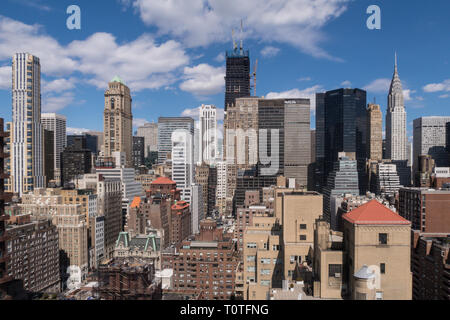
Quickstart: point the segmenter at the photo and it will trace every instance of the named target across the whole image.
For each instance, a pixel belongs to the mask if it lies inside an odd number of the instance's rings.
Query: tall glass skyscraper
[[[263,167],[261,172],[272,171],[267,175],[283,175],[287,178],[291,178],[295,179],[299,186],[308,187],[308,169],[311,162],[311,142],[310,119],[310,99],[260,99],[258,106],[259,152],[259,160]],[[278,142],[278,146],[274,143]]]
[[[167,153],[172,152],[172,133],[177,130],[186,130],[194,136],[194,119],[187,117],[160,117],[158,120],[158,163],[162,164],[167,158]]]
[[[359,175],[359,184],[361,188],[361,192],[364,193],[366,185],[365,180],[366,145],[367,128],[366,107],[366,91],[359,89],[337,89],[318,96],[318,101],[316,119],[318,126],[316,136],[316,158],[322,159],[324,163],[322,169],[324,175],[316,179],[320,182],[325,183],[328,175],[333,169],[333,165],[338,159],[339,153],[345,152],[349,158],[357,160]],[[317,169],[320,173],[321,167]]]
[[[332,201],[335,201],[335,197],[337,197],[348,194],[355,196],[360,194],[359,190],[357,161],[350,158],[342,153],[338,161],[334,163],[333,169],[328,176],[327,185],[324,189],[323,203],[324,217],[330,224],[332,229],[335,230],[338,224],[336,220],[336,212],[333,210]]]
[[[242,43],[239,49],[236,45],[233,51],[226,51],[226,66],[225,89],[225,111],[227,110],[228,106],[234,104],[236,98],[247,97],[251,96],[250,89],[250,59],[248,50],[243,50]]]

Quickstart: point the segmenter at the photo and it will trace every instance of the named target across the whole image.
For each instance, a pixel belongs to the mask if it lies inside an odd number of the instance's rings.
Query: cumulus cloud
[[[133,127],[137,128],[143,126],[147,123],[148,123],[150,122],[143,118],[133,118]]]
[[[310,99],[311,109],[312,112],[315,113],[316,107],[316,93],[325,91],[321,85],[315,85],[315,86],[301,90],[299,89],[294,89],[282,92],[271,92],[266,95],[267,100],[268,99],[279,99],[283,98],[285,99],[296,98],[305,98]]]
[[[200,64],[193,67],[184,67],[184,81],[180,85],[180,89],[184,91],[189,92],[200,98],[203,97],[216,94],[222,92],[224,88],[225,80],[224,82],[225,72],[225,67],[214,67],[210,65],[206,64]]]
[[[45,112],[56,112],[61,110],[70,105],[74,102],[75,98],[74,94],[70,92],[67,92],[60,95],[52,95],[54,94],[44,95],[42,98],[42,111]]]
[[[290,44],[315,57],[338,60],[319,46],[325,40],[325,36],[321,30],[326,24],[342,15],[346,11],[349,0],[230,0],[226,1],[220,0],[170,0],[133,0],[133,6],[139,14],[143,22],[150,26],[157,26],[159,34],[174,36],[189,47],[203,47],[213,43],[230,41],[230,29],[239,27],[241,19],[245,19],[243,38],[257,39],[266,42],[274,42]]]
[[[275,57],[280,51],[280,49],[272,46],[265,46],[261,51],[261,55],[264,57],[268,58]]]
[[[381,78],[383,79],[377,79],[373,81],[369,84],[364,87],[363,89],[366,91],[374,93],[386,93],[386,95],[389,91],[390,86],[391,82],[391,79],[385,78]]]
[[[75,79],[70,79],[58,78],[60,79],[56,79],[49,82],[44,80],[42,80],[42,93],[58,93],[72,89],[76,86],[74,85]]]
[[[12,70],[10,66],[6,66],[4,67],[0,67],[0,90],[3,89],[8,90],[6,89],[11,89],[11,74]]]
[[[29,25],[0,15],[0,60],[10,60],[15,52],[28,52],[40,58],[41,66],[41,71],[44,76],[58,77],[48,87],[57,89],[69,85],[69,80],[62,79],[69,77],[75,72],[81,72],[84,81],[99,88],[105,88],[107,84],[116,74],[121,76],[133,91],[139,91],[145,89],[158,89],[169,85],[177,81],[176,71],[188,64],[190,60],[180,42],[170,40],[159,43],[150,35],[144,34],[132,41],[119,44],[112,34],[101,32],[92,35],[86,39],[74,41],[66,45],[62,45],[58,41],[46,34],[41,25]],[[4,86],[5,81],[2,76],[0,85]],[[2,75],[6,71],[2,70]]]
[[[342,86],[346,88],[350,88],[352,85],[352,83],[348,80],[346,80],[342,82],[341,85]]]
[[[448,79],[440,83],[432,83],[427,85],[423,87],[423,91],[427,92],[428,93],[439,92],[444,91],[449,92],[450,90],[450,79]]]

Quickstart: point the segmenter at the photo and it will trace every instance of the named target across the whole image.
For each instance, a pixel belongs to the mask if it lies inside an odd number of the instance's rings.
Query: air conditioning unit
[[[335,273],[335,278],[341,278],[341,273]]]

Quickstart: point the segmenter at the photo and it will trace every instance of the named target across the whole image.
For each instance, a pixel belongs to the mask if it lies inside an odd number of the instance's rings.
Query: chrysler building
[[[407,117],[405,109],[403,91],[401,81],[399,77],[397,65],[397,54],[395,57],[395,66],[394,73],[389,92],[388,99],[388,107],[386,117],[386,158],[393,160],[408,160],[407,150],[406,121]]]

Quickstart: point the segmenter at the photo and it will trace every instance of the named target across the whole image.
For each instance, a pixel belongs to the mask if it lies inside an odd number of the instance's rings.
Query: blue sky
[[[204,103],[223,108],[224,51],[232,47],[231,28],[239,29],[241,18],[244,22],[244,46],[250,50],[252,64],[258,58],[257,95],[269,97],[311,97],[315,92],[345,87],[356,87],[368,90],[368,103],[375,98],[385,114],[389,82],[393,74],[394,52],[398,51],[400,76],[405,90],[405,102],[408,114],[408,135],[412,136],[412,120],[421,116],[438,115],[449,116],[450,90],[450,2],[446,0],[423,1],[309,0],[101,0],[94,1],[75,0],[3,0],[0,9],[0,117],[11,119],[11,57],[15,52],[24,51],[37,55],[41,59],[43,111],[56,112],[67,117],[69,130],[82,129],[102,130],[104,97],[107,82],[118,74],[132,89],[134,125],[157,120],[159,116],[195,115],[195,108]],[[81,8],[81,30],[68,30],[66,26],[66,8],[75,3]],[[373,3],[381,7],[381,30],[368,30],[366,8]]]

